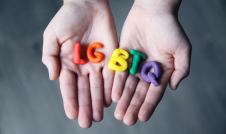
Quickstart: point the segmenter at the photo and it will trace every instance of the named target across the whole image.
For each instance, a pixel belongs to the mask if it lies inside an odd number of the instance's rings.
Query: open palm
[[[81,127],[89,127],[93,121],[101,121],[103,117],[103,106],[111,103],[111,90],[113,82],[114,73],[107,68],[107,61],[108,57],[117,46],[117,38],[113,19],[107,1],[95,2],[97,1],[84,1],[65,2],[64,4],[52,20],[47,27],[44,33],[43,58],[43,63],[47,66],[51,80],[59,78],[61,91],[63,99],[65,111],[67,115],[70,119],[74,119],[78,118],[79,123]],[[88,45],[94,42],[100,42],[105,46],[102,48],[97,50],[105,54],[105,60],[98,64],[89,62],[83,65],[73,64],[73,50],[76,42],[80,42],[82,50]],[[81,50],[81,55],[85,54]]]
[[[112,92],[112,97],[113,101],[118,102],[115,112],[115,117],[120,120],[123,120],[125,124],[129,125],[133,125],[138,119],[142,121],[147,121],[150,117],[157,105],[161,99],[164,93],[166,86],[170,83],[171,88],[175,89],[179,82],[187,75],[189,70],[190,50],[190,44],[178,21],[176,15],[169,13],[155,13],[147,11],[146,9],[138,5],[134,4],[125,22],[121,35],[120,43],[120,47],[126,49],[126,50],[135,49],[146,54],[148,58],[147,57],[147,61],[153,60],[158,61],[161,65],[163,74],[160,79],[160,84],[156,87],[142,80],[139,73],[134,76],[128,74],[128,72],[116,73],[115,76]]]

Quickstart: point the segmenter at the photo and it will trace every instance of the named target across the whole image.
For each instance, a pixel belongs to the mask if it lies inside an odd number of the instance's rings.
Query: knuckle
[[[122,82],[123,79],[124,81],[125,77],[125,73],[117,73],[116,76],[116,80],[118,80],[118,82]]]
[[[101,98],[96,98],[92,100],[92,103],[93,109],[98,110],[104,109],[103,108],[103,99]]]
[[[140,90],[136,91],[136,92],[134,96],[137,100],[141,100],[139,99],[143,98],[144,94],[145,96],[145,91],[143,90]]]
[[[97,84],[99,83],[95,83],[95,86],[92,87],[93,90],[96,91],[102,90],[104,88],[100,85]]]
[[[134,87],[130,86],[126,86],[125,89],[125,91],[129,94],[134,92]]]
[[[144,105],[145,103],[146,107],[145,109],[148,111],[148,109],[154,109],[155,108],[157,104],[153,101],[149,100],[145,100]]]
[[[138,109],[139,108],[139,104],[136,102],[134,102],[129,105],[134,109]],[[133,112],[137,111],[135,110],[131,111]]]

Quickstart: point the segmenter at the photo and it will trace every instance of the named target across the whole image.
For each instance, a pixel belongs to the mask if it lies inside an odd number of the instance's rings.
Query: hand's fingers
[[[79,111],[78,119],[79,125],[83,128],[87,128],[91,126],[92,122],[92,109],[91,100],[90,89],[89,80],[88,76],[79,76],[78,79],[78,89]]]
[[[112,93],[112,99],[114,102],[118,102],[122,94],[125,84],[127,78],[129,73],[127,72],[129,71],[124,71],[126,72],[115,72],[114,80],[113,84]],[[138,47],[138,45],[133,43],[131,44],[130,39],[132,32],[126,33],[128,32],[124,32],[128,30],[124,29],[125,27],[123,27],[122,34],[121,32],[119,47],[124,49],[125,50],[130,50],[131,45],[137,45]],[[129,70],[129,68],[126,69]],[[125,24],[123,25],[125,26]]]
[[[166,88],[171,73],[171,69],[170,71],[162,72],[164,73],[162,77],[161,78],[160,85],[156,87],[155,86],[151,84],[147,92],[146,97],[139,111],[138,116],[139,120],[144,122],[148,120],[154,111],[160,101],[161,100]]]
[[[123,119],[123,120],[125,124],[130,126],[131,125],[135,124],[138,118],[138,116],[139,110],[141,106],[144,101],[145,98],[150,84],[142,80],[140,80],[140,82],[138,84],[135,92],[129,106]]]
[[[114,71],[109,69],[108,67],[108,63],[111,56],[110,54],[114,51],[114,49],[118,48],[118,41],[115,29],[115,25],[113,23],[115,22],[105,23],[107,24],[111,24],[106,27],[110,28],[112,28],[108,30],[104,29],[103,30],[104,36],[105,34],[103,41],[105,45],[105,54],[106,52],[105,59],[105,64],[103,68],[102,75],[103,73],[104,83],[104,87],[105,105],[106,107],[110,106],[110,105],[112,101],[111,95],[112,93],[112,89],[114,77]]]
[[[129,75],[126,81],[125,87],[123,91],[122,97],[120,98],[116,107],[116,109],[114,115],[116,119],[121,120],[122,120],[124,116],[129,105],[132,98],[138,82],[138,79],[136,77]]]
[[[178,48],[174,55],[174,69],[175,69],[173,73],[172,74],[170,81],[170,84],[171,88],[175,90],[180,82],[189,74],[190,61],[191,51],[190,45],[182,45],[181,44],[182,48]]]
[[[104,106],[103,101],[104,101],[103,97],[104,99],[103,92],[103,80],[102,76],[100,72],[96,72],[98,73],[92,73],[89,75],[90,83],[90,87],[92,102],[92,106],[93,120],[96,121],[101,121],[103,118],[103,104]]]
[[[115,102],[117,102],[120,98],[122,94],[126,80],[127,76],[128,76],[128,72],[116,72],[115,74],[112,90],[112,100]]]
[[[77,82],[76,77],[74,73],[68,70],[61,70],[60,77],[59,82],[60,80],[60,87],[63,100],[64,106],[65,111],[68,118],[71,119],[76,119],[78,115],[78,106],[77,89]]]
[[[43,36],[43,49],[42,60],[43,64],[45,64],[48,70],[49,74],[49,78],[52,80],[54,80],[58,78],[60,73],[60,62],[58,56],[59,58],[60,47],[57,41],[57,39],[54,33],[53,34],[50,30],[45,32]]]
[[[111,103],[112,102],[111,99],[112,88],[113,84],[114,76],[114,71],[108,69],[107,65],[106,67],[103,68],[103,72],[104,86],[104,98],[105,106],[108,107]]]

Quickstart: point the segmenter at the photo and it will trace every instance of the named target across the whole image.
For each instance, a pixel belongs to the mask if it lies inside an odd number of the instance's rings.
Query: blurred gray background
[[[64,113],[62,105],[62,101],[59,89],[58,82],[52,82],[48,80],[47,71],[41,62],[42,33],[48,23],[60,7],[63,2],[60,0],[0,0],[0,134],[100,134],[179,134],[226,134],[226,42],[226,0],[183,0],[179,14],[181,22],[193,45],[191,69],[190,77],[185,80],[179,87],[178,91],[167,90],[165,95],[151,119],[146,123],[138,123],[132,127],[127,127],[121,122],[114,119],[113,112],[115,105],[105,110],[105,119],[100,123],[95,123],[91,129],[81,129],[78,125],[76,121],[71,121],[67,119]],[[110,0],[114,15],[116,20],[118,33],[120,33],[121,28],[132,3],[132,0]]]

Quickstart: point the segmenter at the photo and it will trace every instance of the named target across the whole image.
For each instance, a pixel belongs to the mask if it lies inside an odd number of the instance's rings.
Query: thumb
[[[173,90],[177,90],[176,89],[181,81],[186,77],[189,75],[190,65],[191,48],[191,45],[188,43],[184,43],[186,44],[181,45],[181,47],[179,47],[176,51],[174,55],[174,71],[171,76],[170,81],[170,86]]]
[[[60,66],[59,55],[60,47],[58,43],[55,35],[50,32],[46,32],[45,30],[43,37],[43,48],[42,61],[44,65],[46,65],[47,68],[49,73],[49,79],[51,80],[55,80],[59,77],[60,71]]]

